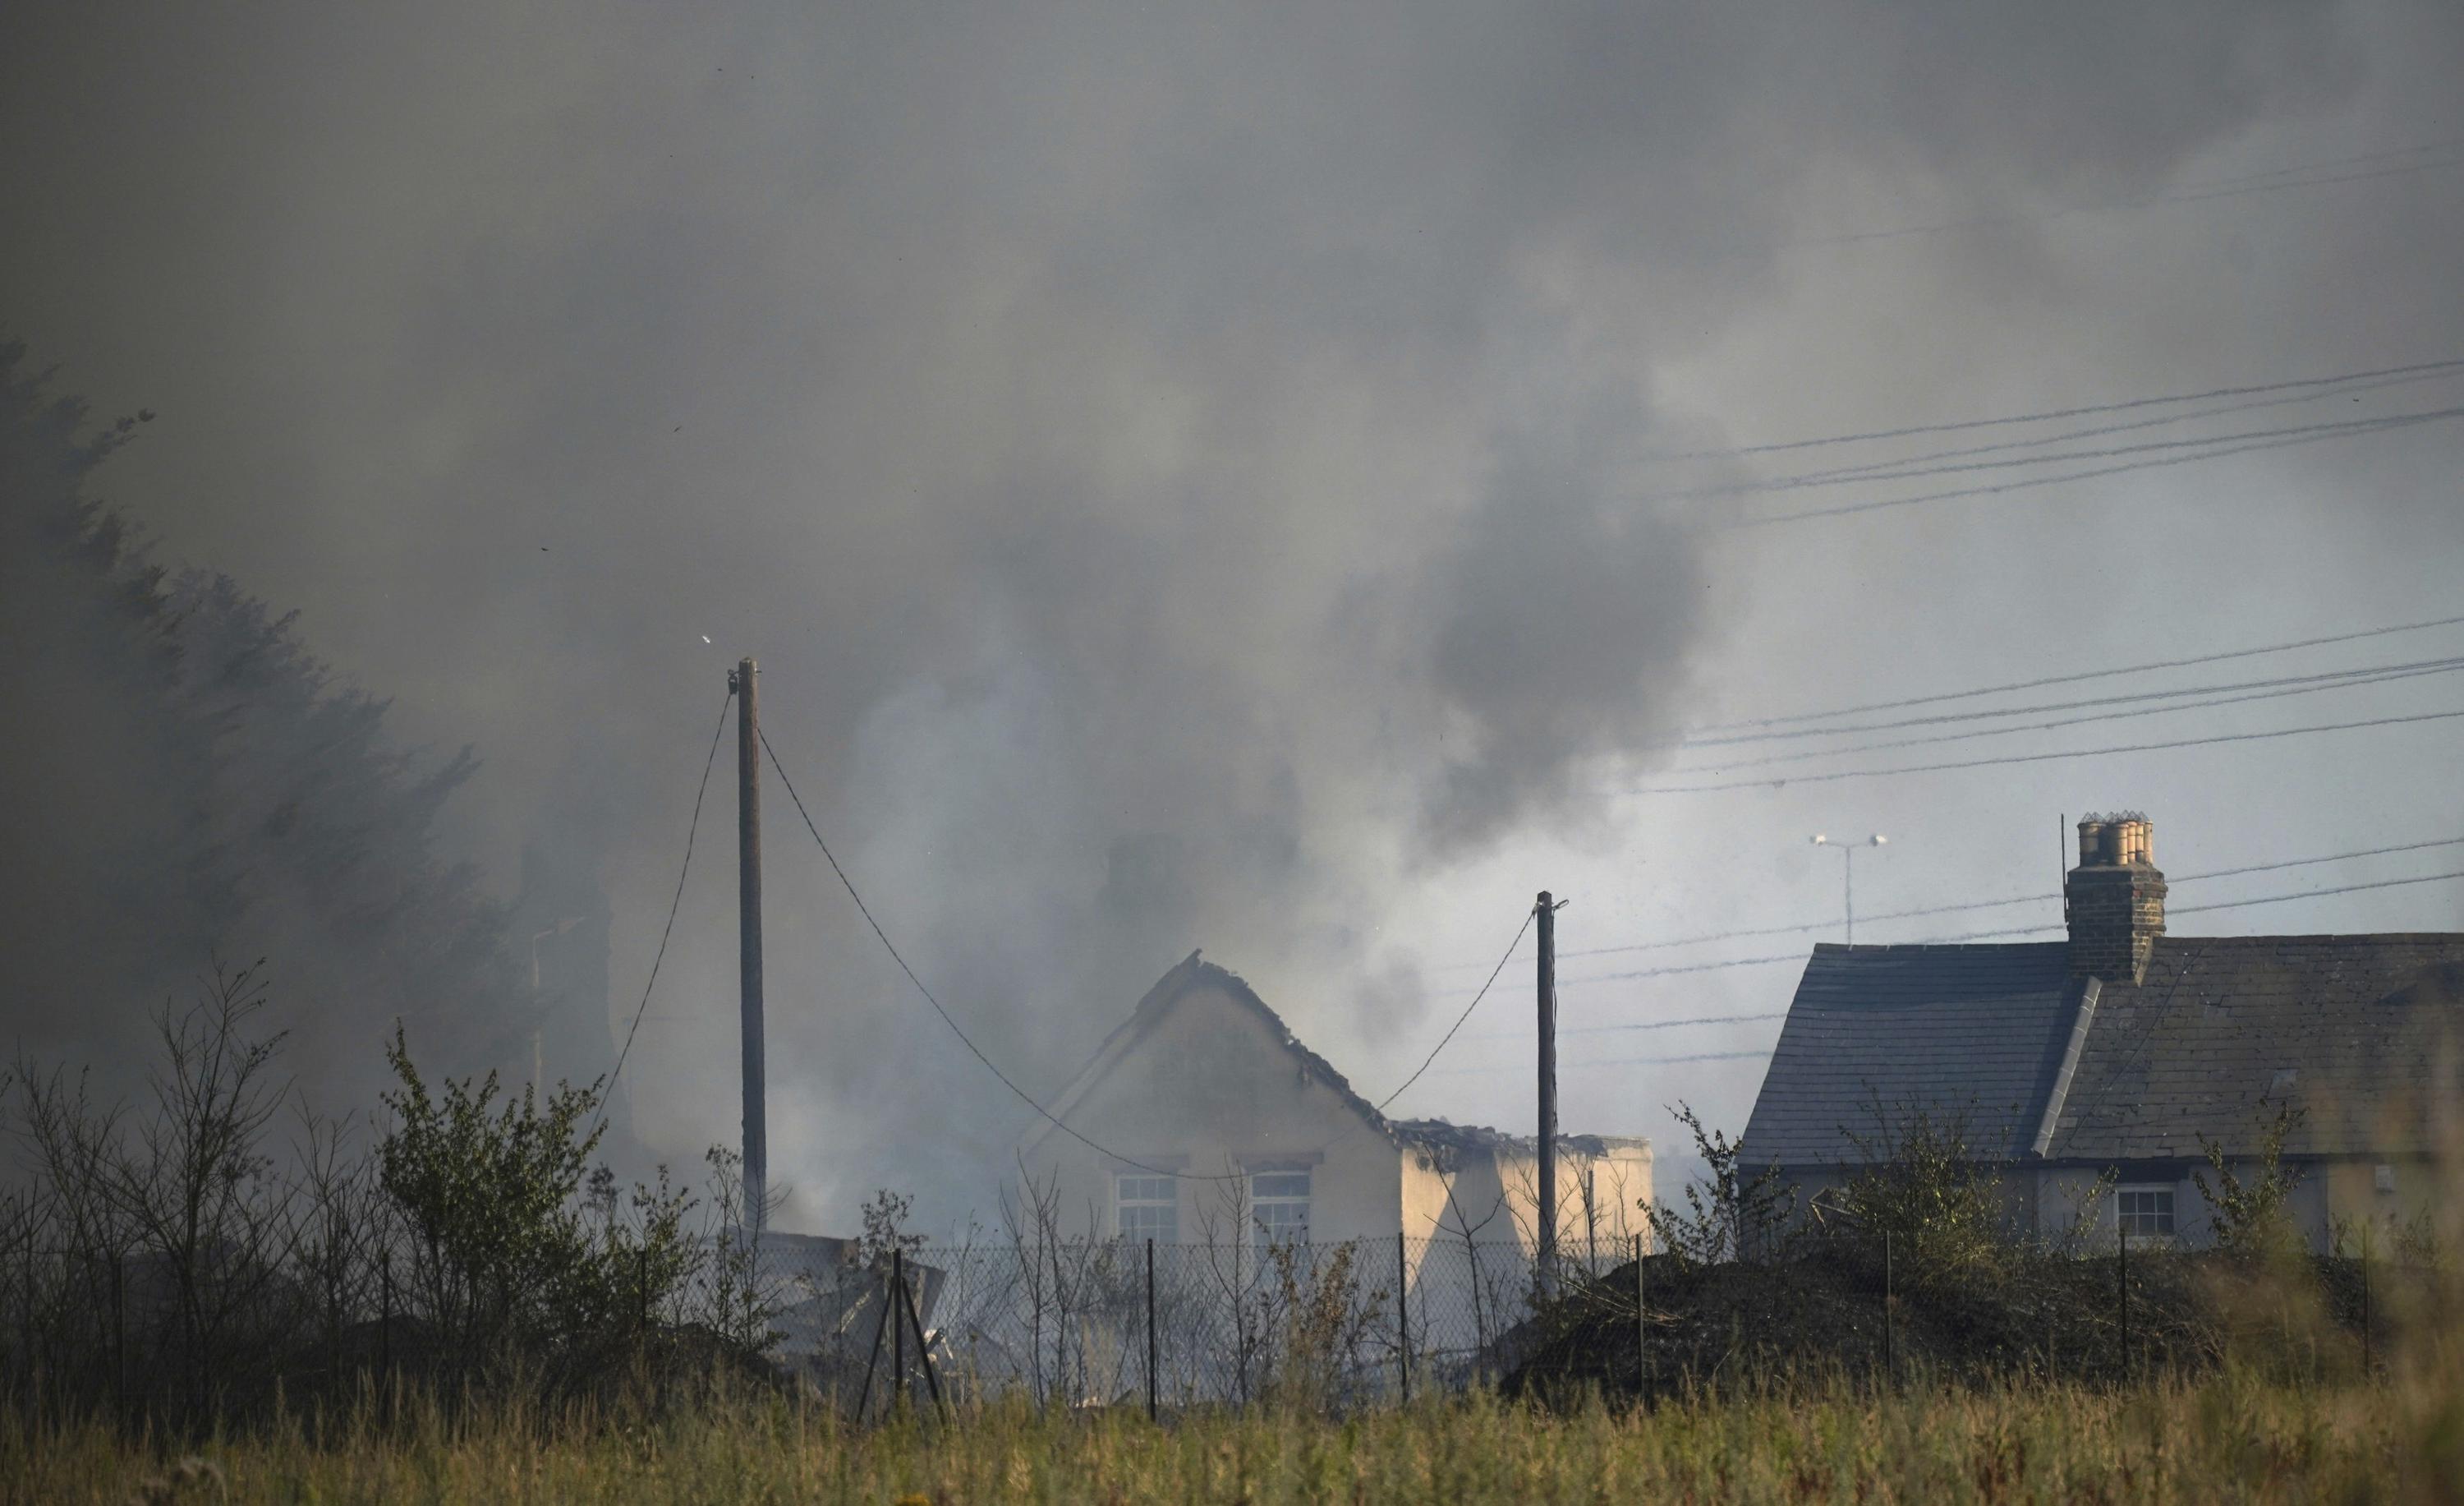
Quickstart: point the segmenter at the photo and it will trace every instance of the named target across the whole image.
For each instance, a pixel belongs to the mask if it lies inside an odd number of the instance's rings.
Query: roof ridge
[[[1277,1031],[1282,1047],[1298,1057],[1373,1127],[1393,1138],[1396,1124],[1381,1110],[1353,1088],[1346,1075],[1325,1057],[1308,1046],[1273,1008],[1267,1005],[1244,978],[1219,963],[1201,961],[1194,951],[1189,962],[1196,964],[1196,977],[1213,976],[1236,1001],[1260,1013]],[[1174,995],[1188,991],[1186,985]]]

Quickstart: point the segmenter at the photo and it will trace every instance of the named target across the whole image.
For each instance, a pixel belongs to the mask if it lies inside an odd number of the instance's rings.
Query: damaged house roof
[[[1128,1019],[1111,1032],[1051,1107],[1053,1118],[1065,1118],[1095,1083],[1181,1000],[1203,987],[1215,987],[1267,1025],[1272,1038],[1295,1058],[1306,1077],[1331,1089],[1368,1125],[1398,1145],[1439,1152],[1532,1150],[1537,1141],[1478,1126],[1460,1126],[1442,1119],[1391,1119],[1353,1088],[1347,1077],[1324,1057],[1307,1046],[1243,978],[1194,951],[1149,989]],[[1644,1140],[1559,1135],[1560,1145],[1596,1155],[1611,1147],[1648,1145]],[[1048,1120],[1029,1133],[1028,1149],[1055,1128]]]

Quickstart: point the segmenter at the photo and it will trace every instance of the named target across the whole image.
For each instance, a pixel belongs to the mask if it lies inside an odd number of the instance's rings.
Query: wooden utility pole
[[[1557,1136],[1553,928],[1554,908],[1550,891],[1537,896],[1538,1120],[1537,1284],[1544,1290],[1553,1290],[1555,1274],[1557,1193],[1555,1141]]]
[[[760,742],[758,715],[758,668],[753,658],[745,657],[731,675],[730,684],[737,698],[738,717],[740,1008],[742,1097],[742,1163],[745,1227],[757,1240],[763,1221],[766,1193],[766,1131],[760,842],[759,786]]]

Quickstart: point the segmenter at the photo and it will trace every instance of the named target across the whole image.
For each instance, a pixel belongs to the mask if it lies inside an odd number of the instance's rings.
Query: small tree
[[[1750,1255],[1776,1255],[1795,1208],[1795,1193],[1775,1165],[1749,1175],[1742,1163],[1741,1145],[1718,1130],[1707,1130],[1690,1105],[1682,1103],[1670,1110],[1688,1129],[1710,1175],[1688,1183],[1683,1191],[1684,1210],[1647,1201],[1642,1207],[1658,1246],[1684,1265],[1708,1265]]]
[[[873,1273],[886,1273],[891,1269],[893,1254],[912,1262],[928,1243],[927,1236],[905,1229],[912,1207],[913,1197],[885,1188],[879,1188],[861,1209],[861,1233],[848,1251],[849,1262]]]
[[[2298,1106],[2286,1105],[2261,1129],[2250,1176],[2237,1173],[2225,1144],[2199,1135],[2200,1147],[2215,1181],[2194,1169],[2191,1180],[2211,1209],[2211,1222],[2218,1249],[2255,1261],[2282,1258],[2299,1252],[2302,1241],[2289,1211],[2290,1195],[2300,1177],[2299,1169],[2282,1165],[2283,1148],[2307,1113]]]

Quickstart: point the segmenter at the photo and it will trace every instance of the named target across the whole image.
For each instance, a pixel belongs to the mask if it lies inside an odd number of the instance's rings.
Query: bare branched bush
[[[1309,1411],[1331,1411],[1356,1401],[1372,1384],[1371,1344],[1386,1326],[1384,1315],[1389,1294],[1382,1286],[1363,1290],[1356,1240],[1322,1249],[1279,1242],[1266,1247],[1282,1337],[1268,1393],[1279,1406]]]
[[[1756,1171],[1743,1164],[1741,1145],[1721,1131],[1706,1129],[1689,1104],[1681,1103],[1669,1111],[1690,1131],[1698,1155],[1706,1165],[1708,1176],[1690,1181],[1683,1190],[1683,1209],[1652,1200],[1642,1207],[1658,1246],[1683,1266],[1705,1266],[1744,1258],[1783,1259],[1796,1203],[1795,1190],[1773,1165]]]
[[[310,1114],[279,1073],[283,1036],[256,1030],[267,993],[259,968],[213,970],[187,1003],[167,1005],[156,1016],[156,1060],[135,1103],[98,1102],[81,1073],[22,1060],[0,1080],[0,1111],[12,1159],[0,1202],[0,1384],[16,1406],[100,1410],[137,1427],[205,1428],[327,1392],[339,1403],[399,1372],[441,1372],[459,1391],[501,1385],[603,1390],[639,1370],[610,1361],[644,1354],[696,1318],[681,1296],[710,1258],[711,1242],[687,1228],[696,1203],[661,1174],[628,1189],[590,1162],[597,1086],[504,1099],[492,1077],[428,1087],[398,1032],[388,1051],[398,1080],[390,1121],[372,1127]]]

